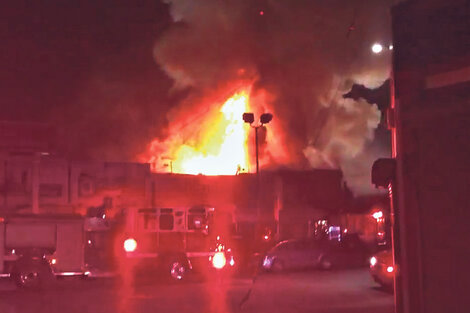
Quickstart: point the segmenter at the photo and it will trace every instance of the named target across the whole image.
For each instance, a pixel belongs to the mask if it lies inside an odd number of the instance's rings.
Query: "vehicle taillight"
[[[370,262],[370,264],[372,267],[376,265],[377,261],[378,260],[374,257],[371,257]]]
[[[223,252],[216,252],[212,258],[212,264],[214,268],[218,269],[222,269],[226,264],[226,260],[225,253]]]
[[[137,247],[137,243],[135,239],[131,238],[130,238],[124,241],[124,250],[127,252],[131,252],[135,251]]]
[[[394,271],[394,267],[392,266],[388,266],[387,268],[387,272],[390,273],[392,273]]]

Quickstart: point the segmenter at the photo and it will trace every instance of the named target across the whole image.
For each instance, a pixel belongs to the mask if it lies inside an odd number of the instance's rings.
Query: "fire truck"
[[[231,247],[231,235],[234,231],[231,213],[219,212],[210,206],[200,205],[188,207],[171,207],[127,209],[121,236],[119,241],[123,252],[121,259],[121,265],[130,266],[134,275],[145,274],[152,270],[159,271],[169,278],[178,281],[184,279],[189,272],[211,272],[230,271],[234,269],[235,263],[234,253]]]
[[[99,267],[104,258],[97,257],[96,251],[93,247],[95,239],[108,232],[105,220],[89,219],[76,215],[25,214],[0,217],[0,277],[11,277],[19,287],[28,288],[40,288],[52,283],[56,277],[71,276],[78,276],[85,277],[91,275],[91,269]]]

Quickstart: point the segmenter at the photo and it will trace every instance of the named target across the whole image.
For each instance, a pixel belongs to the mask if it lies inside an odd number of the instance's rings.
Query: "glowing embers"
[[[249,97],[247,92],[239,92],[234,95],[225,102],[221,108],[219,114],[214,115],[211,120],[205,123],[206,127],[203,132],[199,137],[198,143],[193,145],[185,144],[179,147],[174,158],[174,171],[187,174],[222,175],[235,175],[239,170],[248,168],[248,159],[247,137],[249,129],[244,124],[242,117],[243,113],[249,109]]]

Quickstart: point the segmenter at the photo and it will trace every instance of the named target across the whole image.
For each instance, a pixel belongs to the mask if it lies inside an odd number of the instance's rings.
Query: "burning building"
[[[153,172],[167,172],[184,174],[229,175],[254,171],[255,149],[259,149],[259,165],[264,170],[273,170],[285,167],[298,170],[308,170],[313,168],[342,169],[347,179],[354,183],[352,190],[362,192],[371,184],[362,182],[366,187],[358,187],[352,176],[358,177],[358,163],[372,163],[374,158],[368,155],[387,154],[386,147],[368,149],[381,118],[379,108],[361,98],[343,98],[355,82],[375,88],[388,78],[390,55],[372,56],[368,47],[364,47],[364,42],[373,42],[379,32],[389,41],[389,31],[387,7],[382,3],[367,4],[357,1],[354,12],[332,3],[321,4],[304,1],[296,5],[290,3],[241,1],[228,2],[210,1],[196,5],[192,1],[174,0],[168,2],[173,21],[169,28],[156,42],[154,52],[156,62],[174,82],[171,93],[183,99],[166,113],[168,123],[159,131],[139,158],[140,162],[151,162]],[[258,124],[251,126],[260,126],[257,139],[249,124],[243,124],[242,115],[247,112],[253,112],[257,120],[264,112],[274,115],[272,122],[265,126]],[[367,174],[369,166],[363,166],[362,171]],[[367,16],[358,13],[363,9],[368,12]]]
[[[252,174],[209,176],[203,175],[153,174],[151,182],[152,206],[159,207],[184,205],[189,206],[198,203],[210,204],[220,209],[232,213],[234,220],[241,233],[254,235],[260,228],[270,228],[273,234],[278,233],[281,238],[303,237],[308,235],[308,220],[315,220],[325,216],[349,209],[353,200],[349,190],[343,184],[342,172],[338,170],[319,170],[303,171],[281,170],[262,172],[259,176]]]

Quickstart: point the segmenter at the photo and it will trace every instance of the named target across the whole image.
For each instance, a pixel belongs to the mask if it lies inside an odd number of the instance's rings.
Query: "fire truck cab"
[[[212,268],[219,270],[233,267],[235,263],[234,258],[228,245],[229,235],[233,225],[230,214],[218,213],[212,207],[201,205],[186,207],[140,208],[127,210],[126,223],[122,245],[125,260],[132,263],[134,272],[147,272],[151,269],[157,269],[164,272],[167,276],[175,280],[182,280],[190,270],[196,270]]]

